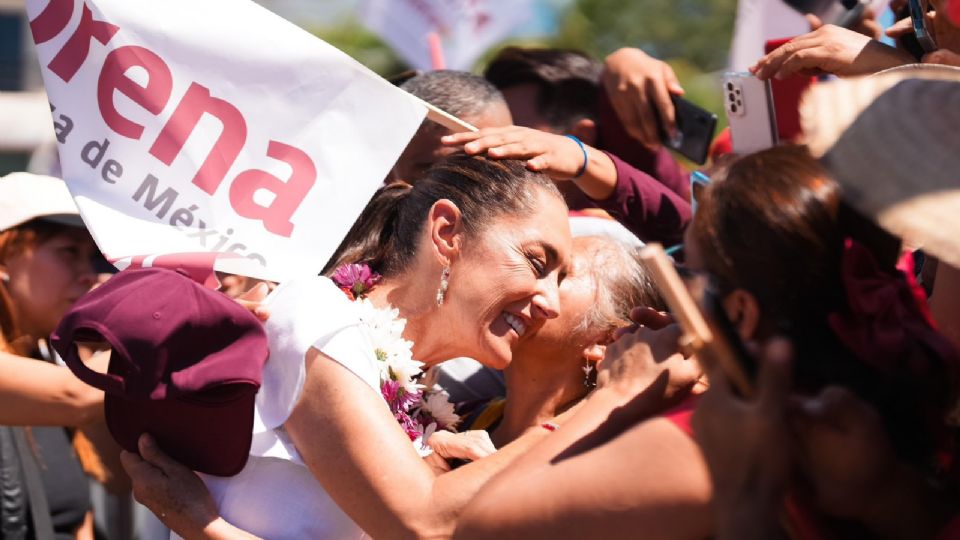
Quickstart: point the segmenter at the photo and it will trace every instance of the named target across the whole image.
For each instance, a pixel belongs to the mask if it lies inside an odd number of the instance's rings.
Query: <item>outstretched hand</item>
[[[165,525],[185,538],[202,536],[202,531],[211,524],[219,519],[218,510],[207,488],[195,473],[163,452],[149,434],[143,434],[138,441],[139,454],[123,451],[120,456],[123,467],[131,479],[134,497],[159,517]]]
[[[795,38],[763,57],[757,64],[750,68],[750,72],[762,80],[787,78],[796,74],[813,75],[826,73],[841,76],[867,75],[890,68],[915,62],[909,54],[853,31],[832,25],[824,25],[807,34]]]

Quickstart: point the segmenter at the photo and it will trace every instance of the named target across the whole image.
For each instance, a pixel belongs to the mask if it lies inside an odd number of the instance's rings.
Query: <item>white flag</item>
[[[533,0],[361,0],[360,19],[365,26],[379,35],[413,68],[427,70],[432,69],[429,35],[434,32],[439,36],[447,69],[469,70],[477,59],[490,47],[506,37],[519,25],[529,19],[533,11]]]
[[[102,251],[111,259],[159,256],[168,265],[177,265],[177,254],[222,253],[217,269],[279,281],[300,274],[316,274],[328,259],[422,121],[425,107],[336,49],[248,0],[28,0],[28,13],[51,106],[64,176],[86,223]]]

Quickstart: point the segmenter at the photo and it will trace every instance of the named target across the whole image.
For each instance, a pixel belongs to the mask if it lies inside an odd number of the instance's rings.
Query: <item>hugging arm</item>
[[[450,537],[461,510],[487,480],[545,436],[547,430],[533,431],[490,456],[437,476],[418,454],[378,394],[347,369],[314,349],[308,351],[307,378],[302,396],[285,426],[313,474],[338,505],[369,534],[375,538]]]
[[[455,538],[633,538],[641,534],[646,538],[703,538],[711,531],[709,506],[710,490],[708,474],[693,440],[664,418],[650,418],[697,379],[699,370],[690,370],[694,362],[674,353],[679,332],[672,326],[657,332],[644,327],[620,339],[607,354],[614,358],[597,379],[603,383],[577,412],[544,442],[512,464],[483,488],[463,514]]]

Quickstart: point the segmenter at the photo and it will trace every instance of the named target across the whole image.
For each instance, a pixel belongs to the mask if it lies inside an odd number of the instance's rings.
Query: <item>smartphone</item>
[[[803,14],[814,14],[824,23],[849,28],[857,23],[861,18],[864,10],[868,7],[876,8],[883,3],[875,0],[785,0],[786,4]]]
[[[728,378],[737,393],[745,397],[754,396],[757,367],[756,361],[747,351],[731,323],[726,316],[719,298],[710,292],[709,285],[701,280],[694,281],[693,286],[700,290],[701,303],[696,302],[661,246],[655,243],[646,245],[640,252],[640,257],[646,265],[655,284],[665,299],[672,314],[683,332],[680,344],[690,348],[700,362],[718,366]]]
[[[937,50],[937,46],[935,42],[933,34],[927,25],[926,14],[928,6],[924,0],[908,0],[908,5],[914,33],[916,40],[924,52],[928,53]]]
[[[664,145],[676,151],[693,162],[701,165],[706,162],[710,146],[715,134],[717,123],[717,116],[710,112],[679,96],[670,95],[675,109],[675,118],[677,130],[677,136],[672,138],[668,136],[662,126],[659,127],[660,137]]]
[[[734,153],[744,155],[776,146],[778,142],[776,119],[770,85],[768,81],[761,81],[749,73],[728,72],[723,75],[723,89],[725,109],[730,128]]]
[[[792,141],[797,139],[802,133],[799,110],[800,100],[806,90],[816,81],[816,77],[799,75],[795,75],[785,79],[770,79],[770,86],[774,107],[778,138],[782,141]],[[786,38],[767,41],[765,45],[765,53],[768,54],[794,38]]]

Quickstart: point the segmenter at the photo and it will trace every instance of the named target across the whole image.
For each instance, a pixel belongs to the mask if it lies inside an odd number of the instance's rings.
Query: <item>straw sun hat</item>
[[[843,80],[816,85],[806,94],[801,105],[801,119],[807,145],[831,172],[843,189],[845,200],[860,212],[875,219],[881,226],[904,240],[905,245],[922,249],[952,265],[960,267],[960,111],[960,69],[945,66],[913,65],[885,71],[869,77]]]

